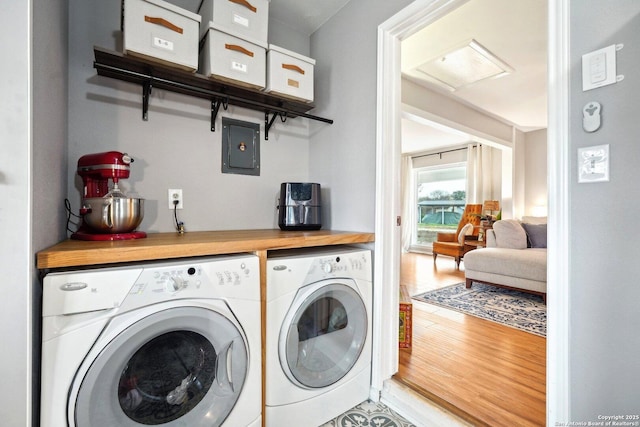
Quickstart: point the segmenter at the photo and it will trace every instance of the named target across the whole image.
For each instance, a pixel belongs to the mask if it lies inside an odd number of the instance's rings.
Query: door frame
[[[435,21],[469,0],[416,0],[378,27],[376,167],[375,255],[374,282],[374,313],[380,313],[374,319],[374,328],[379,339],[375,340],[372,364],[372,398],[380,395],[385,381],[395,374],[398,368],[398,311],[401,241],[400,159],[401,75],[400,69],[401,41],[421,28]],[[547,425],[570,419],[569,408],[570,399],[568,353],[569,322],[569,296],[568,245],[569,237],[568,194],[570,177],[568,143],[569,109],[569,0],[548,0],[548,155],[548,243],[548,294],[547,377]]]

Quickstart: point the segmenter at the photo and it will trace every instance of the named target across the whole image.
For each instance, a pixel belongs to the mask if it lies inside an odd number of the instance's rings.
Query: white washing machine
[[[371,254],[369,250],[339,246],[327,249],[292,250],[272,252],[267,261],[266,324],[266,367],[265,422],[267,427],[300,426],[317,426],[326,422],[369,398],[371,375],[371,335],[372,275]]]
[[[254,255],[236,255],[170,261],[47,274],[43,283],[43,321],[41,427],[90,427],[158,425],[169,427],[222,426],[261,426],[261,341],[259,263]]]

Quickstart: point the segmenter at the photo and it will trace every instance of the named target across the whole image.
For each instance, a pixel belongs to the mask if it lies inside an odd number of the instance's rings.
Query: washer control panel
[[[140,276],[130,290],[129,294],[141,294],[149,291],[160,293],[175,293],[187,290],[198,289],[201,287],[203,278],[202,273],[202,266],[195,264],[188,266],[174,266],[145,268]]]
[[[258,257],[254,255],[230,255],[131,265],[99,269],[90,269],[48,274],[43,281],[43,316],[64,315],[114,309],[127,310],[146,305],[181,298],[236,298],[260,300],[260,278]]]
[[[255,286],[255,281],[259,279],[257,259],[243,258],[226,258],[214,261],[192,262],[145,268],[131,289],[130,294],[154,293],[171,294],[186,294],[190,297],[206,297],[217,288],[226,293],[231,288],[243,288]]]

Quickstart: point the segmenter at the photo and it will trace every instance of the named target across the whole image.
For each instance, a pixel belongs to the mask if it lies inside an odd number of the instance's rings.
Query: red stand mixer
[[[79,212],[82,217],[82,224],[78,231],[71,235],[71,239],[101,241],[137,239],[147,237],[145,232],[135,231],[143,219],[144,199],[133,197],[127,197],[120,189],[118,185],[119,180],[128,178],[130,174],[130,165],[134,160],[125,153],[114,151],[84,155],[78,161],[77,173],[83,180],[83,190],[82,207]],[[109,180],[113,181],[113,187],[109,188]]]

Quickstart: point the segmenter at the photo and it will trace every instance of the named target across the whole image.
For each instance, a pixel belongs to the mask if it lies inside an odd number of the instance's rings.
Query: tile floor
[[[379,402],[365,401],[345,413],[319,427],[412,427],[416,426],[408,421],[385,405]]]

